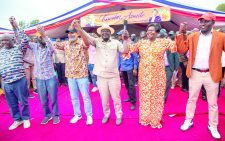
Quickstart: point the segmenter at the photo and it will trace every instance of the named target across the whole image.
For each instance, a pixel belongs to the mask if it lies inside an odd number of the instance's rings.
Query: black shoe
[[[129,97],[128,99],[126,99],[122,102],[130,102],[130,101]]]
[[[34,94],[38,94],[38,92],[36,88],[33,92]]]
[[[181,90],[184,92],[188,92],[188,90],[184,88],[184,89]]]
[[[52,120],[52,117],[46,117],[42,120],[41,124],[43,125],[46,124],[51,120]]]
[[[202,100],[207,101],[207,97],[204,95],[203,97],[202,95]]]
[[[135,104],[131,104],[130,109],[131,110],[135,110],[136,107]]]

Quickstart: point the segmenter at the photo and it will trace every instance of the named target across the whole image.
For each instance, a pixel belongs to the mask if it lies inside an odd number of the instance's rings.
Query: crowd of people
[[[207,99],[209,110],[209,119],[208,128],[212,136],[217,139],[222,138],[217,129],[218,123],[218,108],[217,101],[220,94],[220,87],[224,87],[223,77],[225,77],[224,73],[225,61],[225,39],[224,28],[219,31],[213,29],[216,19],[215,15],[211,13],[205,13],[198,19],[199,27],[187,32],[187,22],[181,23],[179,31],[167,31],[161,27],[160,23],[149,23],[145,31],[141,31],[138,39],[137,34],[131,34],[125,30],[113,37],[115,30],[107,24],[104,24],[96,30],[99,37],[94,33],[87,33],[80,25],[79,20],[74,19],[66,31],[68,35],[68,40],[64,41],[58,39],[53,44],[45,33],[44,27],[37,25],[37,32],[35,37],[29,38],[18,26],[14,17],[10,17],[10,22],[14,31],[15,35],[6,34],[2,34],[0,38],[1,45],[0,54],[0,74],[2,83],[1,86],[4,92],[14,122],[8,129],[13,130],[22,124],[26,128],[30,128],[30,113],[28,97],[32,97],[29,90],[32,81],[33,93],[38,93],[44,116],[40,124],[47,124],[51,119],[55,125],[60,122],[58,102],[58,88],[62,85],[68,86],[71,98],[74,113],[74,117],[70,121],[71,125],[77,122],[82,118],[78,91],[80,91],[83,99],[85,113],[87,117],[86,124],[89,125],[93,124],[92,111],[92,106],[89,88],[90,80],[93,84],[92,92],[99,91],[101,99],[104,117],[102,119],[102,124],[106,124],[109,120],[110,114],[109,100],[111,95],[116,116],[116,125],[121,125],[123,114],[120,94],[121,88],[121,76],[127,91],[128,98],[123,102],[131,102],[130,110],[136,109],[136,101],[139,101],[139,123],[142,125],[160,129],[163,122],[162,118],[165,104],[169,98],[169,92],[170,88],[174,88],[176,84],[180,86],[182,91],[189,92],[189,96],[186,108],[186,118],[180,129],[185,132],[194,125],[193,120],[195,112],[196,104],[201,88],[206,90],[202,93],[205,101]],[[139,87],[139,100],[137,100],[136,89],[137,83]],[[48,106],[50,97],[52,109]]]

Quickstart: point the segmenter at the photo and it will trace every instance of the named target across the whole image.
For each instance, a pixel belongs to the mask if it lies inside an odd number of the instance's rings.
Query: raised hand
[[[17,29],[18,27],[18,25],[14,16],[11,16],[9,19],[10,24],[12,25],[13,29]]]
[[[122,40],[128,40],[129,38],[129,33],[126,29],[124,32],[123,30],[122,36]]]
[[[39,34],[41,35],[39,36],[45,36],[45,31],[43,26],[39,25],[36,27],[36,29],[38,33]]]
[[[74,19],[71,24],[71,26],[77,30],[78,31],[82,30],[81,26],[80,25],[80,20]]]

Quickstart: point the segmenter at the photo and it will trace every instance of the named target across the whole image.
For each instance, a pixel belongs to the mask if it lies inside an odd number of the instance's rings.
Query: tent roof
[[[84,4],[79,7],[68,12],[48,20],[38,23],[46,27],[45,28],[48,36],[52,38],[65,37],[66,35],[65,31],[71,22],[75,18],[79,18],[87,14],[92,13],[103,13],[107,12],[118,11],[122,9],[136,9],[143,8],[166,7],[171,7],[171,22],[163,22],[162,25],[165,28],[171,30],[177,30],[180,23],[186,21],[188,24],[189,29],[193,29],[193,28],[198,26],[197,18],[202,14],[206,12],[213,12],[217,17],[216,26],[225,26],[225,13],[223,12],[208,10],[198,8],[180,4],[168,1],[156,0],[128,0],[90,0],[89,2]],[[36,32],[35,25],[24,30],[28,34],[33,34]],[[146,28],[145,24],[136,24],[130,26],[135,26],[135,29],[138,29],[142,30]],[[0,28],[0,33],[9,32],[9,29]],[[117,31],[123,27],[121,26],[113,26],[115,29]],[[92,31],[95,30],[90,28],[86,30]]]

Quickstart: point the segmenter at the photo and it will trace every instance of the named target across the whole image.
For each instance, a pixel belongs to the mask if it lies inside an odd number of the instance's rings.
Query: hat
[[[197,19],[199,20],[204,19],[210,21],[210,20],[214,20],[215,21],[216,20],[216,16],[212,13],[210,12],[206,12],[208,13],[204,13],[200,18]]]
[[[105,23],[103,23],[103,25],[97,29],[97,33],[100,35],[101,34],[101,30],[106,29],[110,30],[111,34],[113,34],[115,30],[107,24]]]
[[[14,39],[14,36],[13,35],[8,33],[3,33],[5,34],[1,34],[0,37],[0,41],[6,38],[10,40]]]
[[[167,33],[166,29],[162,28],[161,30],[160,28],[160,33]]]
[[[171,31],[167,34],[172,35],[176,34],[175,33],[174,31]]]
[[[71,26],[69,26],[67,30],[64,32],[69,33],[76,33],[78,31],[76,29]]]

